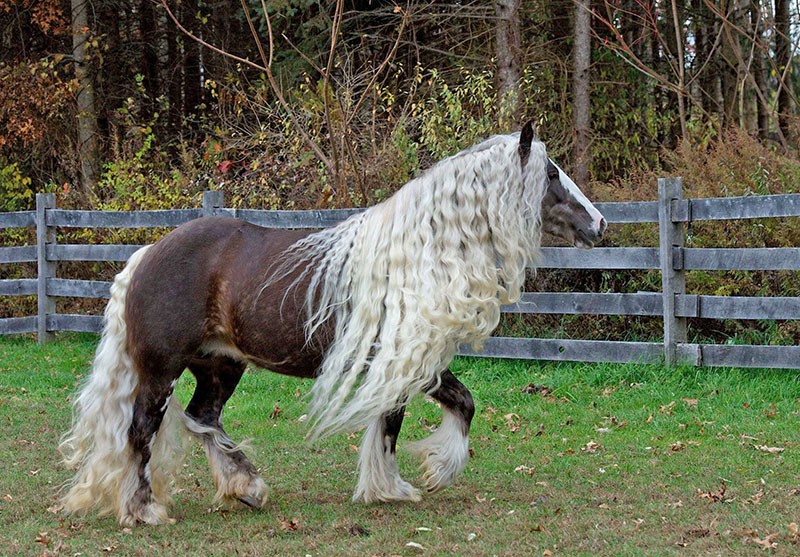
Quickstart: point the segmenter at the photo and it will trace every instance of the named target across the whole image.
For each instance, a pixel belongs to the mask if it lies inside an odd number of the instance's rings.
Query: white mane
[[[525,268],[537,254],[541,235],[540,205],[545,192],[547,155],[543,144],[534,139],[524,172],[518,151],[519,135],[498,135],[444,160],[400,189],[393,197],[333,227],[308,236],[289,250],[280,268],[268,282],[309,262],[310,285],[306,299],[306,333],[309,340],[321,325],[332,319],[334,334],[311,394],[312,437],[361,427],[404,404],[414,394],[437,387],[439,375],[448,366],[460,344],[480,345],[498,325],[501,304],[518,301],[525,276]]]

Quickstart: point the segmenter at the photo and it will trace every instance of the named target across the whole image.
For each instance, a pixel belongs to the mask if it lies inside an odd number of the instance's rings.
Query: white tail
[[[137,266],[150,246],[146,246],[133,254],[124,269],[117,275],[111,288],[111,297],[105,311],[103,333],[96,352],[91,372],[74,404],[73,426],[63,437],[59,446],[65,465],[78,472],[67,485],[68,491],[61,500],[64,511],[74,514],[96,508],[100,514],[115,514],[122,525],[129,525],[133,520],[127,507],[139,484],[138,463],[133,457],[128,440],[128,431],[132,421],[134,404],[138,383],[138,376],[127,350],[127,327],[125,319],[125,307],[129,283]],[[180,433],[182,411],[172,398],[153,448],[150,480],[155,500],[163,515],[151,517],[160,522],[167,521],[166,508],[169,498],[169,484],[171,473],[180,462],[183,454],[182,445],[175,433]]]

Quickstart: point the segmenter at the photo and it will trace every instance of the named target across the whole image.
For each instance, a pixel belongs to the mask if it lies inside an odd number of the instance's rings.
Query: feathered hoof
[[[227,493],[218,493],[218,500],[221,507],[228,508],[245,507],[253,509],[262,509],[268,500],[269,494],[269,489],[265,482],[258,476],[253,476],[245,472],[239,472],[229,479],[225,486]]]
[[[453,471],[437,462],[426,461],[423,465],[425,471],[422,478],[428,493],[434,493],[451,485],[456,475]]]
[[[371,488],[363,489],[357,488],[352,498],[352,502],[358,502],[367,504],[381,502],[418,502],[422,500],[421,492],[411,484],[397,477],[393,482],[391,487],[385,487],[381,489]]]
[[[407,444],[406,449],[421,460],[421,465],[426,491],[432,493],[448,487],[466,466],[468,458],[468,449],[460,447],[456,444],[444,448],[440,447],[434,448],[424,440],[419,442]]]
[[[119,517],[119,522],[122,526],[129,527],[135,526],[138,524],[148,524],[152,525],[171,524],[176,523],[175,519],[169,517],[167,509],[164,505],[155,502],[151,502],[143,505],[129,505],[127,512],[122,516]]]

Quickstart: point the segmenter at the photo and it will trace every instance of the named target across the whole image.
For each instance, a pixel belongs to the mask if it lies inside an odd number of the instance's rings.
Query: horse
[[[603,237],[607,221],[566,174],[549,158],[530,121],[519,132],[493,136],[434,165],[386,200],[330,228],[312,232],[263,228],[230,218],[208,217],[188,222],[133,255],[114,280],[92,369],[74,402],[73,425],[58,445],[66,467],[78,470],[62,491],[61,505],[65,513],[114,514],[121,525],[169,523],[170,485],[187,450],[186,439],[200,439],[207,455],[217,490],[216,503],[259,508],[267,502],[268,488],[247,456],[222,428],[221,416],[248,363],[282,374],[314,379],[309,404],[310,438],[364,429],[358,456],[358,479],[353,502],[420,501],[422,491],[400,477],[396,460],[396,444],[409,398],[425,392],[441,404],[442,423],[432,435],[407,447],[421,460],[425,491],[433,493],[449,485],[466,466],[469,456],[469,429],[475,409],[471,393],[447,367],[461,344],[481,345],[499,322],[501,305],[519,300],[527,268],[534,264],[544,230],[578,247],[590,248]],[[184,410],[172,395],[177,379],[188,369],[196,379],[196,389]]]

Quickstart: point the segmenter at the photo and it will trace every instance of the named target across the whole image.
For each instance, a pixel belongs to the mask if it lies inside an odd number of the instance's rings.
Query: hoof
[[[253,509],[259,509],[263,507],[263,502],[259,499],[255,497],[249,496],[245,496],[241,497],[238,497],[238,501],[239,501],[246,506]]]
[[[375,489],[377,488],[366,489],[358,488],[352,498],[352,502],[360,502],[368,504],[379,502],[419,502],[422,498],[420,491],[409,483],[399,478],[393,482],[393,484],[390,489]]]
[[[228,484],[228,489],[233,488],[232,492],[224,494],[219,494],[218,498],[223,507],[232,507],[243,505],[252,509],[261,509],[266,504],[269,494],[269,489],[266,484],[260,477],[241,474],[236,477],[237,481]]]
[[[160,525],[163,524],[174,524],[176,520],[169,517],[166,506],[152,502],[147,504],[133,508],[129,508],[127,513],[119,518],[119,522],[122,526],[131,527],[140,524]]]

